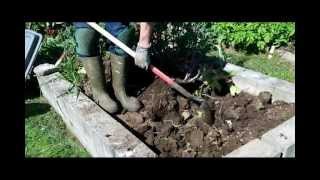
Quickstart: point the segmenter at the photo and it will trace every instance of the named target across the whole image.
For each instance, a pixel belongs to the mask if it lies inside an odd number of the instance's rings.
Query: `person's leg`
[[[78,58],[82,63],[84,67],[89,78],[92,89],[94,100],[103,108],[110,113],[115,113],[118,109],[116,102],[114,102],[106,92],[106,82],[102,65],[99,54],[98,42],[99,38],[99,34],[85,23],[74,23],[75,29],[76,27],[75,33],[76,47],[76,51]]]
[[[111,54],[110,59],[111,59],[112,75],[112,82],[115,94],[115,95],[120,102],[123,107],[129,111],[136,111],[140,109],[141,105],[137,99],[133,97],[128,97],[126,92],[126,88],[127,66],[127,60],[128,56],[127,53],[120,48],[115,45],[112,45],[108,48]],[[128,25],[130,23],[111,22],[107,22],[105,27],[107,31],[124,43],[130,47],[130,43],[131,39],[134,34],[134,28]]]

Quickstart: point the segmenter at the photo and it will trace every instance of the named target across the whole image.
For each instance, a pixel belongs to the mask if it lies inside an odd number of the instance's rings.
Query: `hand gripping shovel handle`
[[[149,66],[149,70],[159,77],[159,78],[165,82],[172,88],[176,90],[186,97],[196,101],[199,102],[205,101],[202,98],[194,96],[187,91],[181,86],[178,84],[171,78],[154,66],[150,64]],[[97,24],[93,22],[88,22],[87,24],[94,29],[104,36],[127,53],[132,57],[134,58],[135,56],[135,52],[130,48],[123,43]]]

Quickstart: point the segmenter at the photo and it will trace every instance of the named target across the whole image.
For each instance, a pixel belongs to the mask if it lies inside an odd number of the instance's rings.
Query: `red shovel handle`
[[[156,75],[161,79],[166,82],[169,86],[173,85],[175,83],[173,79],[172,79],[157,68],[152,65],[149,65],[149,69]]]
[[[178,84],[172,79],[166,75],[157,68],[152,65],[149,65],[149,69],[162,80],[166,82],[170,87],[176,90],[186,97],[196,101],[199,102],[203,102],[204,100],[200,97],[198,97],[194,96],[187,91],[181,86]]]

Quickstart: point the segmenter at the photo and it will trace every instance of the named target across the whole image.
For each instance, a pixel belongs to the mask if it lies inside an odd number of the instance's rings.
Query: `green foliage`
[[[37,61],[39,63],[50,63],[54,64],[63,53],[65,53],[65,56],[62,62],[59,66],[61,72],[64,77],[68,80],[74,84],[78,86],[80,83],[83,77],[77,72],[80,67],[80,63],[77,63],[75,50],[76,46],[76,43],[74,38],[74,34],[75,30],[73,26],[67,23],[57,25],[57,24],[53,22],[47,23],[49,22],[27,22],[25,27],[43,34],[44,37]]]
[[[169,22],[165,23],[160,23],[156,24],[154,30],[155,30],[153,38],[152,51],[153,55],[160,56],[164,56],[169,57],[173,59],[182,55],[184,55],[191,51],[197,51],[203,53],[210,49],[210,44],[207,43],[208,36],[206,32],[206,28],[205,27],[206,23],[202,22]]]
[[[251,53],[264,53],[273,45],[278,47],[281,46],[294,46],[295,40],[295,22],[243,22],[239,23],[235,22],[168,22],[166,23],[160,23],[156,24],[154,33],[152,51],[154,55],[158,55],[170,57],[173,59],[182,55],[184,55],[191,51],[198,51],[202,53],[208,52],[208,50],[218,48],[222,45]]]
[[[201,75],[200,80],[203,82],[195,93],[196,96],[201,96],[205,94],[210,94],[210,92],[217,94],[224,94],[226,90],[229,91],[228,87],[231,85],[228,82],[228,81],[232,76],[231,74],[221,69],[216,69],[208,68],[208,66],[204,65],[200,67]]]
[[[78,71],[80,69],[80,65],[77,61],[75,57],[66,57],[66,58],[62,64],[61,65],[60,70],[61,68],[61,73],[66,79],[72,83],[77,86],[79,86],[83,78],[83,74],[79,74]]]
[[[230,92],[231,96],[234,96],[240,93],[241,91],[239,87],[234,85],[233,84],[230,88]]]
[[[254,22],[244,23],[233,23],[219,22],[217,23],[208,23],[207,25],[210,36],[212,40],[211,43],[215,44],[219,44],[221,43],[227,46],[230,46],[236,49],[240,50],[244,50],[248,52],[252,52],[256,53],[261,52],[265,52],[269,47],[273,45],[278,46],[285,46],[294,43],[295,37],[295,24],[292,22],[283,23],[277,22],[272,23],[268,22],[258,23]]]

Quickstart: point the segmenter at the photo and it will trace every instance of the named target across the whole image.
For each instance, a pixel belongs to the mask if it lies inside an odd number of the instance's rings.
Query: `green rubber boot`
[[[115,95],[118,100],[119,100],[124,109],[125,109],[132,112],[138,111],[141,107],[141,105],[137,98],[127,96],[125,85],[126,83],[126,61],[123,57],[115,55],[116,54],[111,53],[110,60],[111,58],[112,76],[112,83],[114,90]]]
[[[106,81],[104,76],[102,67],[100,59],[97,55],[96,57],[92,57],[80,58],[81,61],[89,78],[91,85],[92,89],[93,97],[97,104],[99,105],[108,112],[110,113],[114,113],[118,111],[118,106],[116,102],[112,100],[106,91]]]

